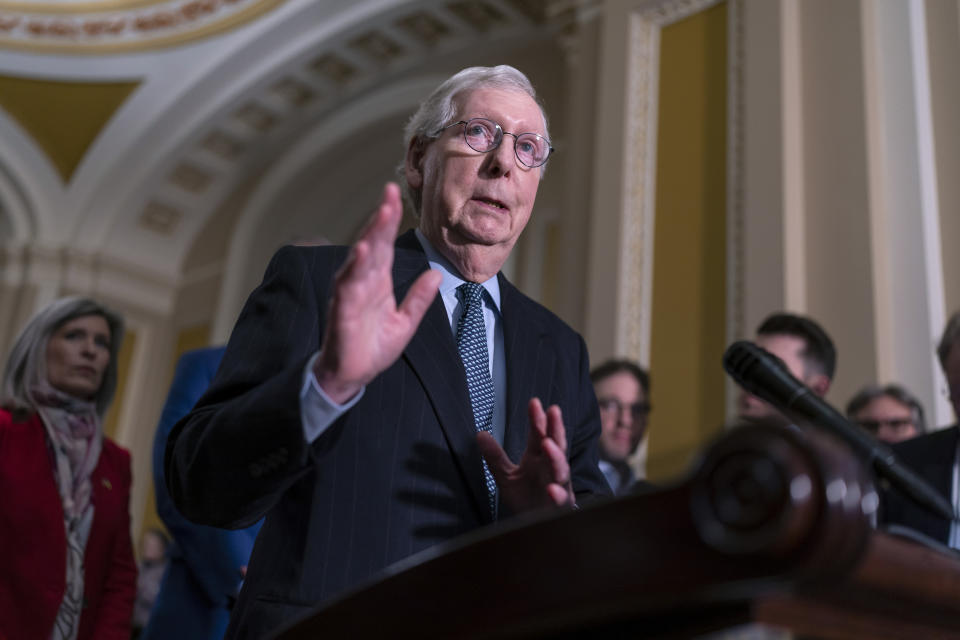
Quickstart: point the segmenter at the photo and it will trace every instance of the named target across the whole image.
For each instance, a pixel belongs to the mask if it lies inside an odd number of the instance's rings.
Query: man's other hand
[[[526,449],[519,464],[513,464],[503,449],[489,433],[481,432],[477,434],[479,447],[496,481],[503,503],[515,513],[551,506],[575,506],[575,498],[572,488],[570,467],[566,457],[567,445],[561,412],[558,406],[552,405],[545,412],[539,399],[533,397],[528,404],[530,425]]]

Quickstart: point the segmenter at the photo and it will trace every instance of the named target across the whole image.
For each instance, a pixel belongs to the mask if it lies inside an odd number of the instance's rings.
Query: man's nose
[[[502,175],[508,175],[516,165],[516,157],[514,149],[515,140],[510,135],[505,135],[498,147],[487,154],[488,158],[488,167],[491,174],[499,176]]]

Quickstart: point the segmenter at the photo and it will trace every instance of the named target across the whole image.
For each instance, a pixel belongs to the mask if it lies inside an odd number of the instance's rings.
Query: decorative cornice
[[[94,13],[141,8],[165,3],[170,0],[80,0],[72,1],[68,0],[28,1],[0,1],[0,11],[39,13],[70,14]]]
[[[233,29],[252,20],[273,9],[286,0],[105,0],[98,2],[0,2],[0,48],[17,49],[39,52],[102,54],[173,46]]]
[[[718,4],[719,0],[648,0],[642,6],[638,8],[637,15],[659,27],[663,27],[686,18]]]
[[[659,57],[659,27],[638,12],[631,17],[628,47],[631,62],[628,70],[626,143],[625,147],[621,246],[618,285],[618,303],[617,317],[622,319],[617,328],[617,349],[641,362],[649,362],[651,323],[653,252],[652,229],[655,216],[653,196],[655,192],[657,84]]]
[[[396,7],[380,13],[375,21],[366,21],[318,44],[308,55],[296,57],[257,82],[258,90],[249,94],[191,135],[192,141],[169,160],[174,167],[150,178],[151,184],[136,201],[124,204],[124,210],[140,210],[138,228],[169,236],[176,235],[181,222],[199,216],[233,188],[246,163],[254,162],[256,155],[269,145],[291,139],[292,133],[307,130],[359,96],[421,66],[427,60],[466,49],[493,38],[546,37],[560,33],[578,18],[576,7],[588,11],[597,0],[569,0],[561,15],[537,14],[538,0],[446,0],[426,2],[398,3]],[[476,22],[465,22],[464,16],[475,16]]]
[[[141,266],[107,256],[77,251],[73,249],[41,246],[15,247],[0,245],[0,263],[3,267],[3,284],[9,287],[18,288],[41,285],[54,287],[58,291],[68,291],[108,297],[125,301],[132,305],[160,315],[169,315],[173,310],[177,292],[187,281],[183,278],[173,278],[145,269]],[[192,274],[191,282],[217,274],[212,273]]]
[[[728,0],[728,104],[727,199],[727,338],[728,344],[745,336],[745,243],[744,220],[745,198],[745,134],[746,130],[745,113],[745,51],[744,0]]]

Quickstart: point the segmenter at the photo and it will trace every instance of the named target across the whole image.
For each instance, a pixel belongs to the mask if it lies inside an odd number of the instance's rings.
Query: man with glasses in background
[[[649,401],[650,383],[648,372],[632,361],[626,360],[609,360],[592,370],[591,376],[600,409],[601,433],[599,442],[600,468],[615,495],[622,495],[634,488],[637,482],[637,477],[629,462],[630,457],[634,454],[645,436],[648,416],[651,408]]]
[[[869,385],[860,390],[849,402],[846,409],[848,419],[870,433],[879,440],[891,444],[913,438],[924,433],[926,429],[923,409],[918,400],[905,388],[896,384],[889,384],[885,386]]]
[[[610,492],[598,467],[597,440],[601,427],[583,339],[556,316],[515,289],[500,272],[531,215],[544,166],[551,153],[546,118],[527,77],[510,66],[466,68],[440,85],[425,101],[405,129],[406,155],[400,171],[406,195],[419,219],[418,228],[397,237],[402,211],[398,186],[388,183],[376,211],[353,247],[283,247],[243,309],[211,388],[171,435],[166,458],[168,487],[182,513],[203,524],[241,527],[266,516],[225,638],[261,639],[320,604],[366,582],[389,565],[455,537],[523,511],[576,507],[584,498]]]

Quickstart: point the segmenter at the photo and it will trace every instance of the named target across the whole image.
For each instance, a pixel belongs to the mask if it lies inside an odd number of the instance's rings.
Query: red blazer
[[[65,590],[66,540],[61,503],[46,445],[44,427],[36,414],[22,422],[14,422],[9,412],[0,409],[0,640],[48,639]],[[129,504],[131,477],[129,453],[105,437],[98,464],[92,475],[94,518],[85,552],[85,606],[81,615],[78,640],[128,640],[136,586],[136,574],[130,531]]]

